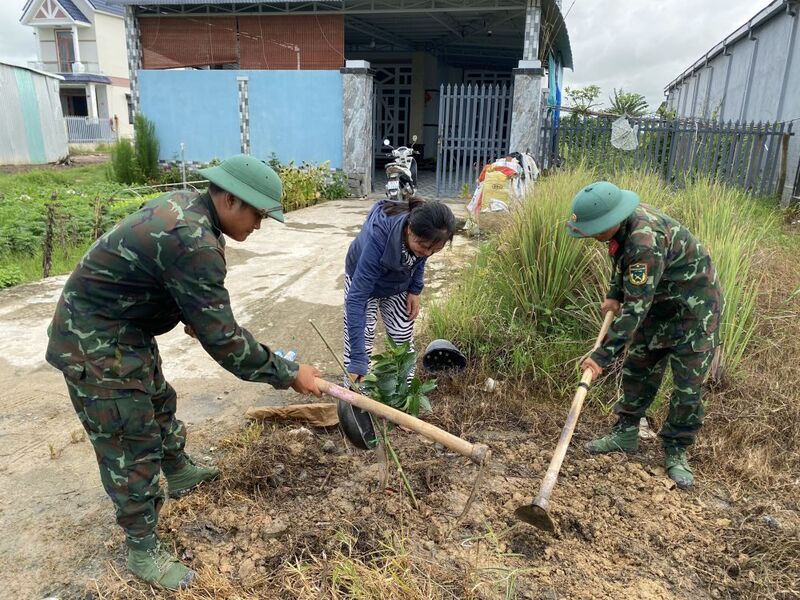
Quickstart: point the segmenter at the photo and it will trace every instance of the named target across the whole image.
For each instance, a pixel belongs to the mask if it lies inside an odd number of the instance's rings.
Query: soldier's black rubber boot
[[[173,473],[165,472],[168,486],[168,493],[171,498],[178,498],[187,494],[193,489],[204,482],[218,478],[219,470],[213,466],[198,466],[187,456],[185,465]]]
[[[611,433],[603,437],[588,442],[585,446],[586,450],[592,454],[600,454],[614,452],[635,452],[638,448],[638,437],[639,429],[638,424],[620,420],[614,427]]]
[[[688,490],[692,488],[694,484],[694,478],[693,471],[688,462],[685,448],[679,447],[669,447],[665,449],[665,465],[668,476],[673,480],[680,489]]]
[[[162,587],[168,590],[175,591],[187,588],[196,577],[196,573],[185,565],[175,556],[169,552],[156,540],[155,544],[145,549],[128,547],[127,567],[134,575],[148,583]]]

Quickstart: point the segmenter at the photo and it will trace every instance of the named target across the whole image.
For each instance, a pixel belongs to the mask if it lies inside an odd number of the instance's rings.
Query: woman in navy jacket
[[[382,199],[373,206],[359,234],[350,245],[346,259],[344,329],[344,363],[352,379],[357,382],[368,372],[369,358],[373,347],[379,309],[388,336],[396,343],[410,342],[413,351],[413,326],[420,309],[420,297],[424,284],[424,267],[427,258],[441,250],[454,237],[455,219],[449,207],[439,202],[427,202],[415,196],[407,202],[399,202]]]

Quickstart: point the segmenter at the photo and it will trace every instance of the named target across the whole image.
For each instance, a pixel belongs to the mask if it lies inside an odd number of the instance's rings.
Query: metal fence
[[[636,149],[627,151],[615,148],[611,143],[612,122],[619,117],[603,116],[580,117],[573,115],[555,124],[549,114],[542,125],[540,162],[545,169],[565,164],[582,162],[606,170],[628,167],[640,168],[657,172],[668,182],[679,185],[687,179],[706,176],[761,194],[774,194],[783,187],[786,175],[785,160],[789,137],[793,135],[791,123],[723,123],[693,120],[628,119],[633,128],[638,128]]]
[[[507,85],[461,85],[441,85],[440,93],[436,179],[437,196],[447,194],[458,194],[465,184],[472,189],[484,164],[506,153],[509,142],[513,89]]]
[[[78,116],[69,116],[65,118],[67,124],[68,140],[71,143],[80,143],[111,142],[116,139],[116,135],[112,128],[111,121],[106,118],[93,118]]]

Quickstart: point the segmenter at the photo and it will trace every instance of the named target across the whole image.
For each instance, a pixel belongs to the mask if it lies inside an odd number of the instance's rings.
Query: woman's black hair
[[[437,201],[429,202],[418,196],[413,196],[406,202],[387,202],[383,209],[384,213],[391,216],[409,212],[408,225],[413,234],[428,244],[435,245],[452,241],[456,227],[455,218],[451,210],[446,204]]]

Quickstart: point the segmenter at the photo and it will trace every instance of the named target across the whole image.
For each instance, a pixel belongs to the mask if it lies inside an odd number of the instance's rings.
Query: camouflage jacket
[[[641,204],[623,224],[610,244],[613,265],[610,289],[606,297],[621,301],[621,313],[613,322],[603,345],[591,355],[601,367],[607,367],[637,335],[652,349],[665,348],[688,344],[697,352],[713,349],[719,342],[719,330],[723,299],[716,272],[707,251],[683,225],[654,208]]]
[[[298,366],[277,356],[238,325],[231,311],[229,295],[224,284],[226,274],[225,243],[213,202],[207,194],[179,191],[162,195],[150,201],[96,241],[84,256],[65,284],[50,327],[46,360],[69,378],[106,389],[136,389],[151,393],[154,370],[159,359],[154,337],[172,329],[181,321],[191,326],[204,349],[224,368],[244,380],[269,383],[278,388],[287,388],[296,377]]]

